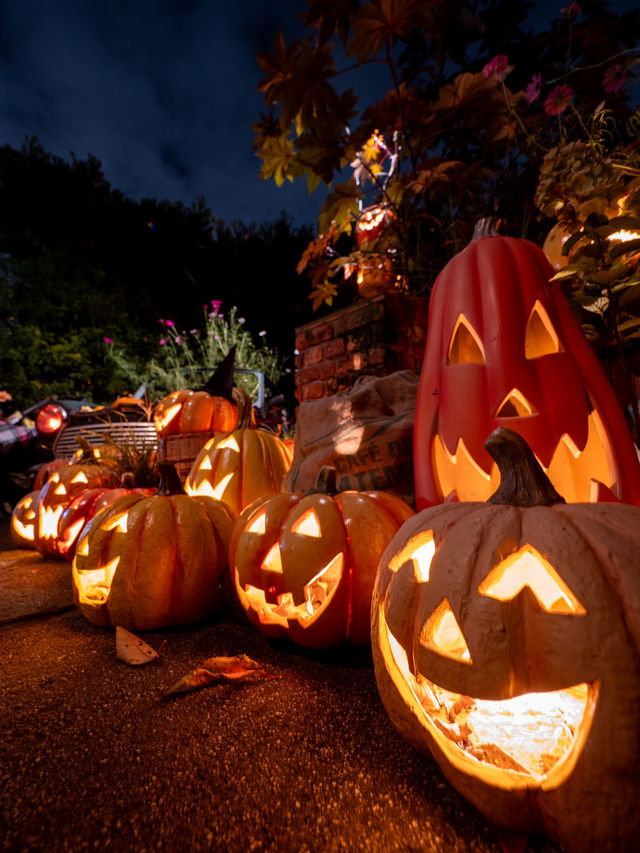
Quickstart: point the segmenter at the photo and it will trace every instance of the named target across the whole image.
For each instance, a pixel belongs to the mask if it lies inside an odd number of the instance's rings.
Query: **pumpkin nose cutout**
[[[538,414],[537,410],[519,390],[515,388],[508,393],[499,406],[495,415],[496,418],[522,418],[531,417]]]

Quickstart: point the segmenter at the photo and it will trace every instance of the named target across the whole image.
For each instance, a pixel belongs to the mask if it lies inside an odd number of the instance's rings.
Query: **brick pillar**
[[[427,299],[394,293],[385,293],[357,302],[350,306],[296,328],[296,345],[295,368],[296,397],[299,402],[331,395],[344,388],[351,386],[359,375],[386,375],[405,368],[419,373],[424,353],[427,322]]]

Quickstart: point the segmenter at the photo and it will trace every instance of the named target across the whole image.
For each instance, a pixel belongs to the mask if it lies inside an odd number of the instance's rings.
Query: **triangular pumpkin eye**
[[[422,645],[446,657],[466,663],[471,663],[471,656],[467,645],[458,623],[447,599],[445,597],[432,613],[422,629],[420,635],[420,641]]]
[[[535,359],[544,355],[562,352],[563,348],[549,316],[539,300],[536,300],[528,320],[525,335],[525,359]]]
[[[321,530],[318,517],[314,509],[310,508],[294,521],[291,527],[291,532],[314,538],[321,538]]]
[[[503,560],[492,569],[477,589],[480,594],[503,601],[512,600],[527,586],[535,596],[541,608],[550,613],[584,615],[586,611],[579,601],[549,562],[533,546],[527,545]]]
[[[467,363],[486,364],[486,360],[483,346],[480,337],[466,317],[461,313],[458,317],[452,335],[448,353],[447,365]]]

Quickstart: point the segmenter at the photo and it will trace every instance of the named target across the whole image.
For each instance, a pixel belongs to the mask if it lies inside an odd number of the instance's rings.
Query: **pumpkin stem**
[[[483,445],[497,464],[501,478],[499,487],[488,499],[488,503],[509,505],[522,507],[547,506],[557,503],[565,503],[565,499],[558,493],[538,462],[533,452],[527,443],[519,434],[505,427],[498,427],[489,436]]]
[[[474,227],[474,231],[470,242],[472,242],[486,236],[494,236],[498,235],[498,230],[501,224],[501,217],[489,216],[479,219]]]
[[[81,464],[101,464],[95,452],[95,449],[84,436],[78,434],[76,441],[82,452],[79,460]]]
[[[242,389],[234,387],[232,393],[233,400],[236,404],[238,412],[238,417],[236,429],[255,428],[255,421],[251,397]]]
[[[155,495],[168,496],[186,494],[174,464],[166,460],[160,460],[157,465],[160,475],[160,480]]]
[[[307,491],[305,495],[320,494],[327,494],[333,496],[338,494],[336,475],[336,468],[330,465],[324,465],[319,470],[314,487]]]
[[[234,385],[234,377],[236,345],[234,344],[201,390],[207,390],[211,395],[222,397],[233,402],[232,390]]]

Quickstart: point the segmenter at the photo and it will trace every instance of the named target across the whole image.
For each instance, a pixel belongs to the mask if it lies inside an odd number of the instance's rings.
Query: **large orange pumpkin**
[[[185,494],[174,468],[170,464],[160,463],[162,479],[157,491],[149,497],[131,494],[114,501],[89,522],[78,541],[72,567],[74,599],[81,612],[93,624],[101,626],[121,626],[134,631],[197,621],[219,609],[223,603],[219,579],[228,562],[228,547],[235,517],[225,504],[206,497],[191,498]]]
[[[447,503],[422,511],[403,526],[382,557],[372,603],[372,645],[376,677],[382,700],[392,721],[411,743],[434,757],[451,783],[493,821],[520,833],[547,833],[572,853],[636,850],[640,819],[636,796],[640,786],[640,729],[637,711],[640,700],[640,508],[614,503],[565,504],[552,487],[522,438],[502,427],[486,442],[503,478],[499,491],[487,502]]]
[[[616,500],[640,505],[640,464],[620,405],[597,359],[573,315],[559,283],[547,282],[553,272],[541,250],[529,241],[496,235],[480,236],[448,263],[435,283],[430,300],[427,341],[416,407],[414,431],[414,466],[417,509],[447,500],[485,500],[496,486],[498,473],[483,445],[484,438],[497,426],[506,426],[520,434],[532,448],[553,483],[568,501]]]
[[[230,547],[230,568],[240,604],[250,621],[264,633],[273,637],[286,637],[306,647],[326,647],[345,641],[359,645],[369,645],[371,597],[378,561],[384,549],[403,522],[413,514],[413,510],[401,499],[384,492],[336,492],[335,468],[327,467],[321,470],[316,488],[307,493],[273,495],[257,501],[243,512],[236,523]]]
[[[292,451],[289,445],[274,433],[255,427],[251,400],[245,392],[239,391],[236,397],[238,401],[238,425],[233,431],[215,435],[208,441],[195,459],[185,484],[186,492],[191,495],[207,495],[226,502],[237,515],[257,499],[280,492],[292,461]]]

